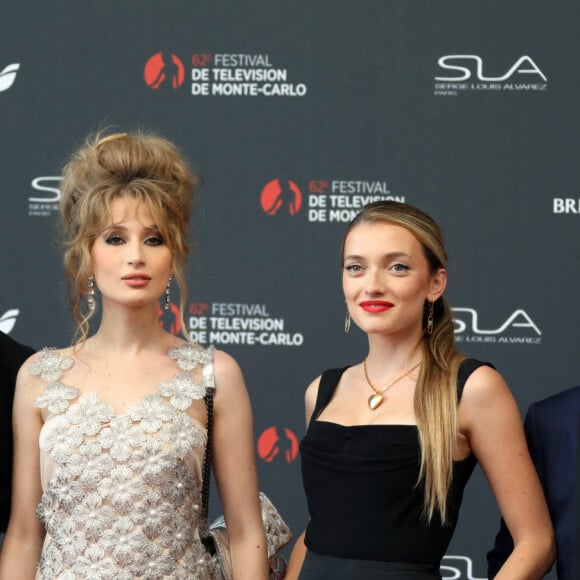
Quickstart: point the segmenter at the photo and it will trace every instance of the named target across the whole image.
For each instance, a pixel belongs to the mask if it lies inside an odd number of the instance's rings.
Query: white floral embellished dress
[[[205,579],[211,577],[206,554],[200,541],[198,531],[202,464],[206,445],[206,426],[195,420],[186,412],[193,400],[205,397],[206,388],[214,386],[213,349],[186,344],[169,350],[168,356],[176,361],[176,374],[158,387],[157,392],[146,396],[131,406],[126,414],[118,414],[94,392],[81,393],[76,387],[64,384],[60,379],[75,362],[51,349],[45,349],[29,368],[31,375],[39,375],[48,383],[35,402],[36,408],[47,408],[48,414],[40,434],[40,465],[43,494],[37,512],[47,531],[36,578],[65,580],[80,579]],[[201,364],[202,384],[196,384],[191,372]]]

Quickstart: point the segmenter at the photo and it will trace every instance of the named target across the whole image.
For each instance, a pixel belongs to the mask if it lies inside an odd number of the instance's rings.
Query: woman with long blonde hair
[[[291,558],[288,577],[309,580],[440,579],[439,565],[454,532],[465,485],[478,461],[487,477],[515,541],[515,549],[496,578],[529,580],[542,577],[555,558],[553,532],[543,495],[526,447],[519,411],[503,379],[491,365],[465,357],[456,350],[451,310],[443,294],[447,283],[447,258],[440,229],[431,217],[409,204],[381,200],[365,207],[348,227],[342,247],[343,289],[347,307],[345,331],[354,323],[368,336],[369,353],[360,364],[326,371],[308,387],[305,395],[307,431],[301,443],[302,471],[310,518],[305,534],[299,538]]]

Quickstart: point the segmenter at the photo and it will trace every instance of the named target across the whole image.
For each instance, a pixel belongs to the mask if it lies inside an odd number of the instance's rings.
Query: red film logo
[[[173,54],[166,56],[160,51],[151,57],[146,63],[144,69],[144,78],[147,85],[151,88],[155,90],[159,89],[164,84],[169,83],[174,90],[179,88],[183,84],[185,77],[185,71],[184,66],[180,58]]]
[[[275,179],[266,184],[262,191],[260,200],[263,211],[269,215],[276,215],[279,211],[283,212],[287,212],[292,216],[296,215],[300,210],[302,203],[302,194],[296,183],[290,180],[280,179]]]
[[[172,303],[169,303],[169,309],[162,308],[159,304],[157,312],[159,323],[163,328],[175,335],[180,335],[182,331],[182,328],[180,312],[178,306]]]
[[[276,426],[271,426],[262,432],[257,443],[257,448],[260,458],[270,464],[276,457],[280,456],[282,449],[284,458],[287,463],[291,463],[296,459],[298,452],[298,442],[295,434],[288,428],[283,428],[284,436],[282,439],[278,434],[278,430]]]

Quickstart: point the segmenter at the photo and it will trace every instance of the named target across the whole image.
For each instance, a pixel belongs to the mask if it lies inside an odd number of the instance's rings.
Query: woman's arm
[[[496,576],[497,580],[526,580],[541,579],[554,561],[556,553],[553,529],[543,493],[529,454],[518,408],[505,382],[499,373],[489,367],[480,367],[468,378],[459,407],[459,429],[479,462],[490,484],[503,517],[514,541],[514,549]]]
[[[299,576],[307,550],[304,541],[306,535],[304,530],[296,540],[289,559],[287,571],[285,576],[286,580],[297,580]],[[305,402],[306,426],[308,427],[312,417],[317,397],[320,380],[320,375],[310,384],[305,393]]]
[[[241,371],[235,360],[224,352],[216,351],[214,357],[214,367],[216,382],[216,395],[214,401],[214,423],[213,462],[216,479],[229,535],[233,571],[235,580],[249,579],[256,580],[268,579],[267,549],[259,502],[259,493],[255,460],[252,415],[249,399]]]
[[[0,580],[29,580],[34,579],[45,535],[44,527],[36,516],[36,508],[42,496],[39,457],[39,436],[42,423],[40,411],[33,406],[39,386],[39,379],[28,375],[26,362],[18,374],[13,407],[13,430],[14,448],[12,472],[13,476],[11,514],[7,531],[0,556]]]
[[[285,580],[297,580],[299,576],[306,553],[306,548],[304,541],[305,532],[302,532],[296,541],[290,556],[286,573]]]

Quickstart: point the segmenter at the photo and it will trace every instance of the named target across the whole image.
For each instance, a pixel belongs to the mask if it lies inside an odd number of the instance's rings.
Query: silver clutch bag
[[[262,519],[266,535],[270,573],[270,580],[282,580],[285,575],[287,563],[284,557],[278,552],[292,540],[292,534],[289,528],[275,507],[264,493],[259,492]],[[224,519],[222,515],[209,526],[209,534],[213,540],[215,551],[216,569],[215,576],[216,580],[231,580],[233,576],[231,560],[229,537]]]
[[[210,572],[212,580],[233,580],[233,575],[230,548],[230,541],[224,517],[220,516],[208,527],[208,516],[213,430],[213,398],[215,394],[215,387],[207,387],[205,399],[207,414],[207,444],[202,468],[201,513],[200,538],[210,557]],[[265,531],[270,572],[270,580],[282,580],[285,575],[287,563],[280,551],[292,538],[291,531],[275,507],[263,492],[259,492],[262,519]]]

